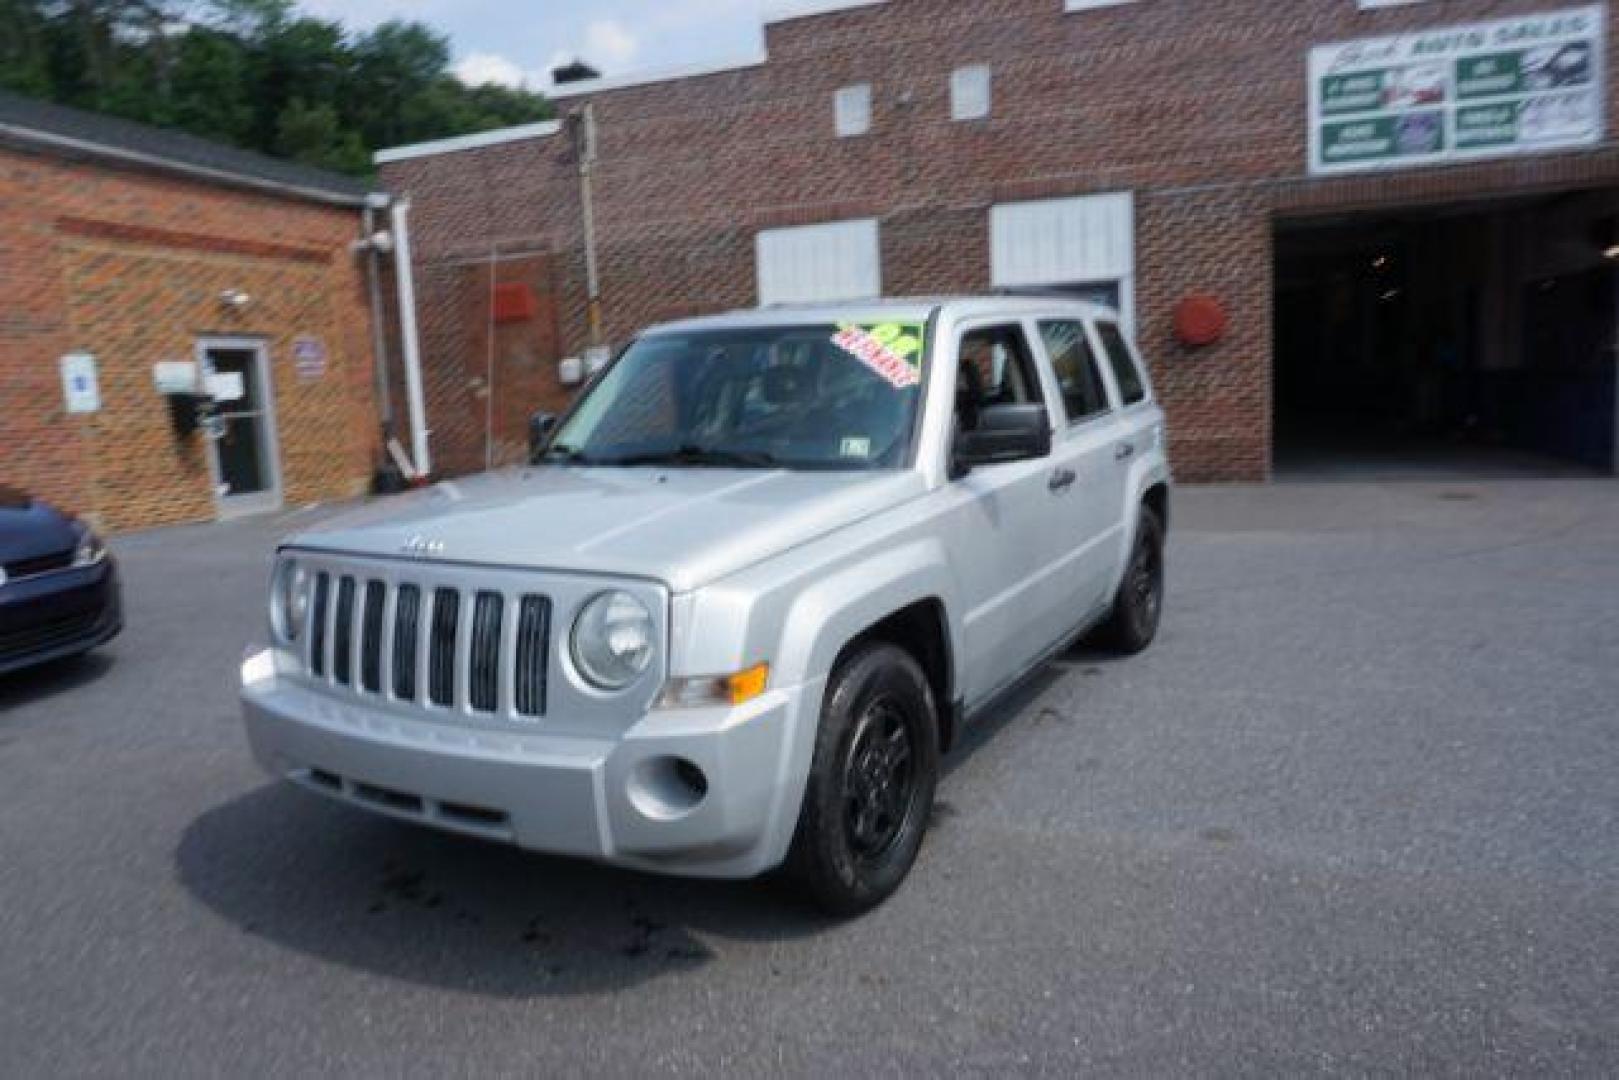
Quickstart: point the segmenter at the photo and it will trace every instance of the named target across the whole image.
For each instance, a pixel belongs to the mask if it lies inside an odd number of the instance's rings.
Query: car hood
[[[78,535],[71,520],[53,508],[13,489],[0,486],[0,565],[59,553],[74,548],[78,540]]]
[[[609,469],[549,466],[492,473],[466,480],[446,481],[420,492],[368,505],[288,541],[293,546],[341,553],[393,557],[422,557],[436,561],[634,576],[662,581],[676,592],[689,591],[924,493],[924,479],[914,472],[852,473],[685,469]]]

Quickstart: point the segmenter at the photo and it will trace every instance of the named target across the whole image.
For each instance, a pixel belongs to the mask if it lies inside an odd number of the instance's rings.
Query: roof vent
[[[554,85],[558,86],[592,80],[600,78],[600,73],[597,69],[578,59],[574,59],[553,69],[551,74]]]

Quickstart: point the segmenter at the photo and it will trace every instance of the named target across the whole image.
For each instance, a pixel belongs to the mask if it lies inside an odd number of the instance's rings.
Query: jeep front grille
[[[311,676],[360,695],[489,715],[505,712],[520,720],[545,716],[550,646],[551,598],[527,592],[511,595],[488,588],[471,590],[388,581],[363,574],[321,571],[314,576],[306,659]]]

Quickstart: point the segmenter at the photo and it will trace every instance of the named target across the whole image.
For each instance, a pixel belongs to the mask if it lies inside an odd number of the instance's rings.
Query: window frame
[[[1119,409],[1119,399],[1098,357],[1089,319],[1081,315],[1036,316],[1033,321],[1047,367],[1056,386],[1057,397],[1062,401],[1064,420],[1067,428],[1074,429],[1105,420]],[[1085,344],[1096,387],[1101,399],[1101,409],[1075,417],[1073,413],[1056,366],[1057,354],[1053,352],[1044,330],[1049,325],[1071,325],[1078,328],[1080,338]]]
[[[1121,320],[1109,318],[1088,319],[1099,355],[1107,357],[1107,374],[1119,411],[1126,411],[1151,403],[1155,400],[1153,387],[1142,358],[1123,328]],[[1101,331],[1104,325],[1113,327],[1124,349],[1124,355],[1141,390],[1141,396],[1133,401],[1128,400],[1124,387],[1119,379],[1117,364]]]

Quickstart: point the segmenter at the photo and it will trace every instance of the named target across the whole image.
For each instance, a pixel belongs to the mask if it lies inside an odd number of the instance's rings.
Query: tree
[[[446,37],[419,23],[393,20],[360,35],[351,35],[338,23],[299,16],[294,0],[0,0],[0,85],[59,102],[180,129],[220,141],[359,174],[367,174],[374,149],[550,118],[551,106],[541,95],[491,86],[469,88],[449,75],[450,49]]]
[[[335,109],[328,104],[309,104],[295,98],[283,111],[279,119],[274,150],[278,155],[320,167],[351,173],[364,173],[369,165],[369,155],[357,132],[345,129]]]

